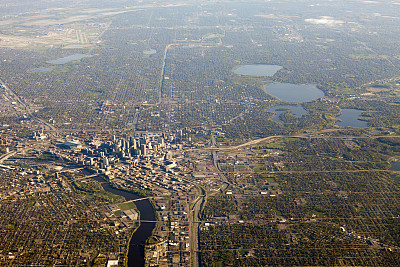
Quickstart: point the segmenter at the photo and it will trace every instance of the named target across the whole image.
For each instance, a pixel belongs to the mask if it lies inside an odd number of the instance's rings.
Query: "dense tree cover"
[[[121,13],[64,24],[28,26],[36,19],[35,10],[54,7],[56,2],[44,1],[43,6],[25,6],[26,0],[13,1],[5,0],[0,9],[6,23],[0,22],[0,77],[24,105],[11,104],[0,117],[4,131],[21,125],[20,135],[29,135],[21,116],[36,117],[72,134],[79,130],[174,131],[185,127],[194,141],[209,143],[212,135],[218,132],[217,146],[271,136],[304,135],[300,138],[285,138],[254,146],[244,160],[220,159],[219,167],[229,184],[232,195],[226,195],[226,191],[208,197],[202,216],[212,226],[201,225],[201,262],[204,266],[227,265],[238,266],[323,265],[390,266],[400,265],[398,252],[399,236],[399,186],[388,169],[390,160],[399,153],[398,140],[394,137],[367,138],[376,127],[382,136],[400,132],[399,107],[400,29],[397,24],[398,4],[367,1],[344,1],[334,7],[327,0],[311,7],[307,1],[202,2],[186,1],[184,5],[170,5],[170,1],[157,1],[167,7],[149,5],[127,12],[127,1],[96,1],[74,2],[74,10],[61,10],[63,18],[80,14],[82,8],[123,8]],[[39,200],[50,205],[47,211],[40,206],[31,207],[21,200],[3,205],[4,213],[2,234],[7,235],[7,226],[21,226],[23,231],[32,222],[37,229],[63,230],[68,237],[65,247],[78,254],[82,234],[90,246],[103,246],[110,251],[116,250],[112,232],[103,231],[98,225],[85,224],[87,216],[82,210],[91,204],[72,193],[51,200],[48,195],[41,195]],[[308,113],[299,117],[284,111],[279,117],[282,123],[275,122],[269,108],[285,103],[265,92],[263,86],[280,82],[317,85],[327,96],[316,101],[289,103],[303,107]],[[18,48],[19,41],[12,49],[7,39],[11,35],[29,42],[69,28],[89,32],[96,28],[99,34],[85,45],[71,48],[50,42]],[[333,124],[343,108],[361,109],[369,129],[339,129]],[[233,70],[243,64],[272,64],[284,67],[271,77],[251,77],[234,74]],[[84,218],[72,224],[74,231],[66,233],[64,225],[55,225],[47,219],[49,212],[70,219]],[[75,190],[96,195],[100,206],[102,192],[98,185],[75,182]],[[74,54],[86,54],[91,56],[61,65],[52,64],[48,61]],[[72,214],[60,213],[58,203],[71,203]],[[18,225],[13,218],[15,214],[33,214]],[[38,67],[50,67],[50,72],[34,72]],[[99,229],[96,235],[88,230],[95,227]],[[16,6],[25,14],[15,14]],[[317,138],[307,138],[318,130]],[[41,262],[50,266],[54,261]]]
[[[398,254],[383,250],[371,249],[370,245],[363,239],[358,239],[343,231],[336,225],[332,223],[316,222],[312,223],[302,223],[290,226],[285,229],[278,229],[275,224],[217,226],[211,228],[207,231],[202,232],[204,251],[201,258],[203,266],[212,266],[219,263],[232,266],[316,266],[349,265],[369,266],[374,265],[398,265],[400,260]],[[214,239],[215,235],[221,238]]]
[[[302,266],[333,265],[399,265],[399,259],[397,251],[400,209],[397,203],[400,196],[400,188],[389,169],[389,160],[398,153],[399,141],[397,137],[379,137],[375,138],[351,135],[343,136],[344,133],[358,134],[357,131],[341,131],[324,136],[303,138],[277,138],[266,144],[256,145],[248,156],[241,151],[239,156],[234,157],[228,152],[219,155],[221,167],[230,183],[238,186],[231,195],[217,195],[209,198],[205,207],[203,217],[207,221],[216,223],[204,228],[201,235],[202,261],[206,266],[219,263],[227,265],[256,266],[298,265]]]
[[[263,101],[274,100],[263,91],[263,85],[273,82],[288,82],[300,84],[315,84],[324,91],[327,96],[344,100],[338,104],[341,108],[350,106],[364,110],[371,127],[390,127],[398,124],[398,105],[392,101],[353,99],[347,101],[348,96],[368,92],[368,88],[363,85],[380,80],[388,80],[398,75],[398,62],[395,43],[398,30],[390,20],[376,19],[372,22],[349,17],[366,28],[353,28],[352,24],[337,23],[336,27],[318,26],[308,22],[306,15],[286,17],[283,24],[281,15],[267,17],[272,6],[279,6],[281,12],[298,13],[303,4],[296,7],[281,3],[271,3],[264,5],[253,3],[244,11],[239,3],[231,3],[224,5],[215,3],[204,5],[192,5],[150,9],[124,13],[105,19],[93,19],[89,25],[71,24],[91,32],[92,23],[102,25],[105,29],[99,41],[88,48],[60,49],[56,47],[33,50],[2,48],[0,65],[2,79],[27,103],[36,103],[39,108],[38,116],[48,119],[54,119],[57,126],[65,128],[94,128],[104,125],[113,129],[135,124],[135,105],[164,103],[151,108],[159,115],[156,119],[143,112],[139,113],[141,129],[158,130],[165,126],[174,127],[201,125],[228,124],[224,129],[231,137],[256,137],[300,131],[308,127],[319,128],[333,125],[333,117],[339,114],[335,103],[322,103],[304,104],[309,114],[298,118],[288,113],[281,114],[281,120],[289,125],[280,125],[270,121],[271,115],[263,110],[266,106]],[[282,70],[272,77],[247,77],[234,74],[232,70],[238,65],[256,63],[283,65]],[[78,53],[89,54],[93,56],[62,65],[52,65],[47,61]],[[21,25],[15,24],[10,27],[24,35],[45,33],[56,28],[43,26],[31,32],[19,31]],[[308,17],[316,16],[318,10],[331,11],[323,6],[307,11]],[[51,67],[51,72],[32,72],[36,67]],[[370,7],[361,6],[358,12],[369,14]],[[340,21],[344,21],[349,14],[338,12],[343,17]],[[392,82],[390,87],[393,93],[397,85]],[[386,97],[385,93],[379,92],[375,96]],[[146,54],[152,48],[156,52]],[[9,32],[9,28],[3,27],[5,32]],[[168,123],[158,123],[157,119]]]

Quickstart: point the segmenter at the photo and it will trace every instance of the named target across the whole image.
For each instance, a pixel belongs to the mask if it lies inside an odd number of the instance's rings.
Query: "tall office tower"
[[[141,146],[141,153],[144,157],[145,156],[147,155],[146,146],[147,145],[143,144]]]
[[[164,138],[161,136],[159,136],[158,141],[158,143],[162,146],[164,146]]]
[[[128,140],[126,140],[125,143],[125,149],[129,149],[130,148],[130,144]]]
[[[137,148],[137,143],[136,139],[133,139],[133,149],[136,150]]]

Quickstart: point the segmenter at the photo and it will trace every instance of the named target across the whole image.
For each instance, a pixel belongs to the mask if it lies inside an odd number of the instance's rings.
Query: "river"
[[[128,267],[141,267],[145,265],[144,252],[145,244],[147,240],[152,234],[152,232],[155,227],[155,222],[141,222],[140,226],[133,235],[129,244],[128,263]],[[139,201],[135,202],[135,204],[140,213],[140,219],[147,221],[156,221],[155,214],[153,207],[148,199]],[[94,177],[95,180],[99,181],[102,185],[103,189],[108,192],[113,194],[123,196],[127,200],[131,200],[143,198],[132,193],[112,188],[107,182],[100,177]]]

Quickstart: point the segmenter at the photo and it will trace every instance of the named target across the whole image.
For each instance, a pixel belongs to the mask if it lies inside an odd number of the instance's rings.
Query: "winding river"
[[[141,267],[145,265],[144,252],[145,244],[147,240],[152,234],[152,232],[155,227],[155,222],[141,222],[140,226],[133,235],[129,244],[128,263],[128,267]],[[140,213],[140,219],[147,221],[155,221],[156,219],[155,213],[153,207],[148,199],[135,202],[135,204]],[[105,191],[113,194],[123,196],[127,201],[141,198],[143,198],[132,193],[116,189],[111,187],[105,180],[100,177],[94,177],[94,179],[100,182]]]

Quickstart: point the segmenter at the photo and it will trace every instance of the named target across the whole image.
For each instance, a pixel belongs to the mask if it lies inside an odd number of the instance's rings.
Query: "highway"
[[[190,233],[192,262],[192,266],[196,267],[200,266],[200,260],[199,255],[200,251],[199,240],[199,228],[202,222],[200,216],[201,212],[201,208],[205,206],[207,202],[207,198],[217,193],[221,190],[224,191],[228,187],[229,183],[225,175],[220,170],[218,163],[218,157],[217,152],[214,148],[211,152],[211,156],[213,161],[213,164],[216,169],[218,173],[218,176],[222,184],[220,190],[217,191],[211,194],[207,194],[205,190],[199,187],[199,196],[195,199],[194,204],[190,212]],[[216,140],[213,135],[210,142],[212,148],[216,146]],[[201,193],[204,192],[204,194]]]
[[[190,244],[192,259],[192,267],[196,267],[200,266],[199,257],[199,234],[200,220],[199,216],[201,207],[202,202],[203,203],[205,196],[203,195],[199,195],[194,202],[195,203],[190,213],[190,218],[189,216],[190,224],[190,236],[191,244]]]
[[[21,109],[25,110],[26,113],[41,123],[46,126],[57,135],[58,135],[58,131],[54,126],[39,118],[32,113],[30,111],[28,107],[18,95],[14,92],[1,80],[0,79],[0,83],[4,88],[8,94],[14,98],[22,107]]]
[[[1,156],[0,159],[0,163],[1,165],[4,161],[13,156],[17,153],[17,151],[14,151],[7,153]]]

